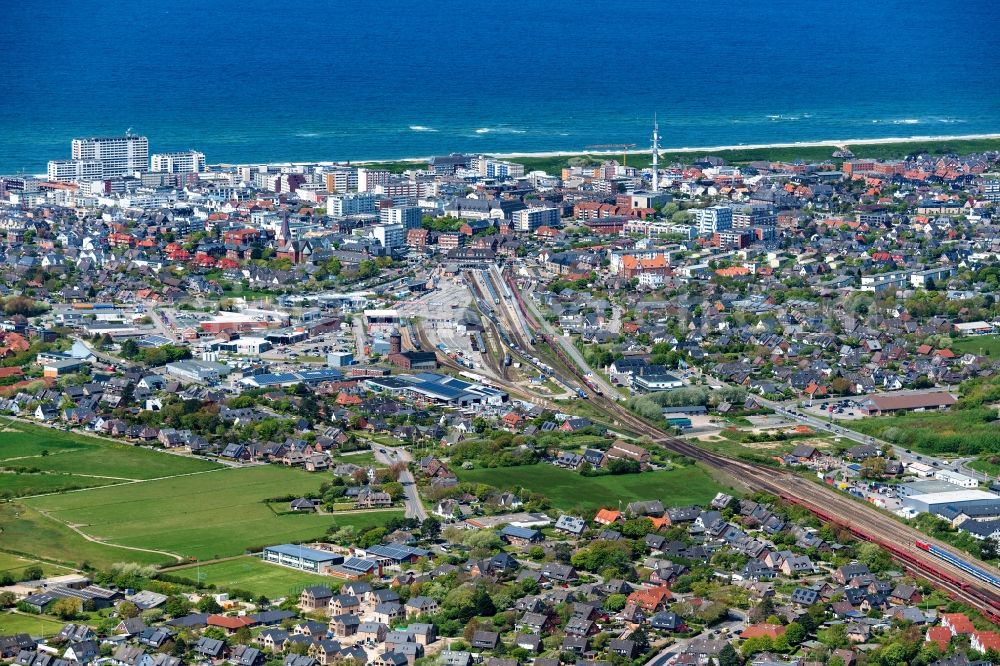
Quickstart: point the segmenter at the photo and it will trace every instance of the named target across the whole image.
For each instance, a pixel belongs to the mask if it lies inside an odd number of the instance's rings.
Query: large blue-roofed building
[[[313,573],[321,573],[324,568],[343,563],[344,557],[338,554],[309,548],[292,544],[283,544],[274,546],[266,547],[263,552],[262,560]]]

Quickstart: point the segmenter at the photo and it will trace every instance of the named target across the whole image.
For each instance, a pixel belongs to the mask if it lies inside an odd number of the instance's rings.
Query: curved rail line
[[[928,540],[960,557],[969,558],[948,545],[933,539],[877,510],[793,473],[734,459],[708,451],[685,440],[671,436],[620,405],[595,391],[579,368],[545,332],[526,307],[514,280],[508,275],[506,279],[526,321],[551,348],[568,371],[574,375],[589,396],[593,405],[636,434],[647,436],[660,446],[727,473],[751,489],[767,492],[805,508],[821,519],[848,529],[858,538],[876,543],[885,548],[906,567],[945,591],[952,597],[975,607],[995,622],[1000,623],[1000,591],[959,568],[939,559],[933,559],[915,545],[916,539]],[[992,567],[975,563],[994,574]]]

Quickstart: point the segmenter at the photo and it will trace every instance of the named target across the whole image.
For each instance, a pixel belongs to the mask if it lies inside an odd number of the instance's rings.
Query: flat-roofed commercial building
[[[153,154],[151,158],[151,171],[155,172],[178,173],[199,173],[205,171],[205,154],[192,150]]]
[[[949,408],[957,402],[956,398],[947,392],[926,392],[895,395],[871,395],[861,402],[861,410],[867,415],[878,415],[909,411],[944,410]]]
[[[263,551],[262,560],[300,570],[319,574],[326,567],[344,563],[344,557],[338,554],[309,548],[292,544],[283,544],[267,547]]]

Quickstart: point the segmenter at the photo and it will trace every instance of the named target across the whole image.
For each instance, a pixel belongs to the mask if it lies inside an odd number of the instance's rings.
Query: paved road
[[[146,313],[150,318],[157,333],[170,340],[173,342],[179,340],[179,335],[175,335],[174,333],[166,323],[163,317],[157,308],[147,308]]]
[[[365,351],[366,343],[366,339],[363,320],[363,316],[359,315],[354,317],[353,324],[353,329],[355,338],[356,346],[355,360],[359,363],[364,363],[367,358]]]
[[[703,632],[691,638],[681,639],[665,647],[656,654],[646,661],[645,666],[665,666],[673,661],[674,658],[682,653],[693,640],[702,639],[706,637],[706,633]],[[744,620],[732,618],[713,627],[713,632],[716,632],[716,637],[725,637],[724,630],[729,629],[730,635],[737,633],[741,630]]]
[[[115,357],[102,352],[98,350],[88,341],[80,337],[72,338],[85,347],[98,360],[109,365],[120,366],[128,368],[132,368],[138,365],[130,361]]]
[[[403,485],[405,496],[405,517],[414,518],[422,522],[427,519],[428,515],[420,499],[415,480],[409,469],[405,469],[400,475],[398,480]],[[411,455],[404,449],[385,446],[372,442],[370,446],[377,461],[387,465],[391,465],[398,462],[408,463],[412,461]]]

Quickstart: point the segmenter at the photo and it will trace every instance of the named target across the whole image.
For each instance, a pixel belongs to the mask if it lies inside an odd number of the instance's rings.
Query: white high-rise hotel
[[[72,140],[71,160],[51,160],[48,165],[48,175],[50,179],[59,181],[72,180],[100,179],[147,171],[149,167],[149,152],[148,141],[146,137],[127,134],[123,136],[111,137],[78,138]]]

